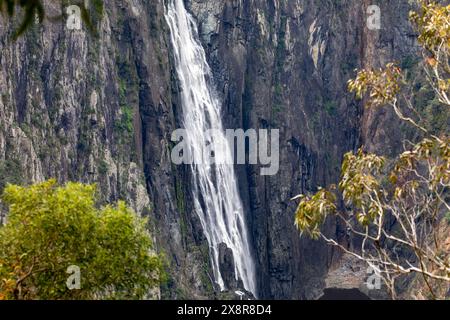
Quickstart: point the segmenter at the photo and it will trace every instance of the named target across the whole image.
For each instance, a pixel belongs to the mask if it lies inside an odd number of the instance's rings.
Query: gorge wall
[[[168,27],[164,18],[164,0],[115,0],[106,2],[104,16],[98,26],[98,36],[85,31],[68,30],[63,22],[37,24],[16,42],[11,40],[12,28],[0,17],[0,189],[8,182],[27,183],[55,177],[60,182],[72,180],[98,184],[101,201],[108,202],[124,199],[139,213],[150,217],[150,225],[158,250],[165,253],[169,264],[170,280],[162,287],[162,298],[211,298],[220,296],[212,285],[207,243],[191,201],[190,172],[186,167],[172,165],[170,158],[172,131],[180,127],[179,87],[171,53]],[[197,20],[201,37],[223,106],[223,118],[227,128],[280,129],[280,170],[276,176],[259,176],[259,166],[237,166],[240,190],[246,209],[257,267],[260,298],[279,299],[317,298],[321,294],[328,269],[339,257],[327,246],[300,236],[293,223],[296,204],[291,198],[337,181],[343,154],[364,144],[373,151],[394,152],[401,136],[392,133],[397,125],[391,114],[385,110],[366,112],[346,89],[346,81],[354,75],[354,69],[370,65],[380,66],[391,60],[406,64],[412,60],[415,49],[415,36],[408,22],[409,1],[310,0],[189,0],[185,4]],[[381,31],[371,31],[366,28],[366,8],[372,4],[380,5],[382,14]],[[345,231],[330,220],[326,231],[343,236]],[[58,14],[62,8],[47,0],[48,15]]]

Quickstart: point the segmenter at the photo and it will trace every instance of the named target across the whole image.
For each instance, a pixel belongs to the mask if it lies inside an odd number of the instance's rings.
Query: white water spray
[[[224,163],[233,163],[230,147],[227,143],[215,143],[225,141],[226,138],[220,115],[220,102],[215,96],[214,91],[208,82],[212,77],[211,71],[207,63],[205,52],[198,39],[198,32],[196,24],[191,15],[185,9],[183,0],[169,0],[166,16],[171,32],[171,36],[177,72],[180,81],[183,116],[183,122],[186,132],[187,146],[196,163],[204,163],[202,159],[206,141],[213,142],[215,146],[221,146],[213,150],[217,158],[232,160]],[[226,289],[219,268],[219,244],[224,243],[232,250],[235,264],[235,275],[242,280],[245,289],[251,292],[256,296],[255,269],[251,253],[242,202],[240,198],[233,165],[216,164],[191,165],[194,180],[193,192],[196,212],[199,217],[209,245],[212,265],[215,280],[222,290]],[[221,133],[213,137],[206,137],[204,133],[213,128]]]

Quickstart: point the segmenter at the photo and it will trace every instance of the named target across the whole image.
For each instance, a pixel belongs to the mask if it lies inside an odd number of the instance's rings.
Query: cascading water
[[[216,158],[225,159],[224,164],[200,164],[204,158],[205,141],[211,142],[226,141],[225,134],[220,115],[220,104],[208,82],[212,75],[206,60],[205,52],[198,39],[198,31],[195,21],[185,8],[183,0],[170,0],[166,13],[166,18],[170,28],[176,66],[181,88],[181,94],[186,144],[195,164],[191,165],[194,182],[193,191],[196,212],[199,217],[209,245],[211,259],[215,280],[223,291],[226,287],[219,269],[219,244],[224,243],[232,250],[235,263],[235,276],[241,279],[246,290],[251,292],[256,296],[255,270],[249,244],[242,202],[239,195],[234,169],[231,149],[228,143],[221,143],[219,148],[214,148]],[[207,136],[206,132],[212,129],[216,133],[213,137]]]

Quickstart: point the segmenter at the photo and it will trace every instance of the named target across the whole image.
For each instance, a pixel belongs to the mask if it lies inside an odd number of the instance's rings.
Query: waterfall
[[[216,158],[225,159],[225,164],[201,164],[206,141],[211,142],[227,141],[220,114],[220,103],[210,82],[212,74],[206,59],[206,54],[198,39],[198,32],[196,24],[193,18],[187,11],[182,0],[170,0],[166,13],[166,19],[170,28],[176,68],[181,88],[181,98],[183,113],[183,125],[186,132],[187,147],[196,164],[191,165],[193,180],[193,194],[195,210],[200,220],[209,245],[211,262],[215,280],[222,290],[226,289],[219,267],[219,245],[224,242],[233,252],[236,277],[241,279],[246,290],[252,292],[256,297],[255,269],[250,248],[242,201],[239,195],[237,181],[234,169],[231,149],[228,143],[221,143],[219,148],[214,149]],[[208,136],[204,133],[211,129],[217,132],[214,137]]]

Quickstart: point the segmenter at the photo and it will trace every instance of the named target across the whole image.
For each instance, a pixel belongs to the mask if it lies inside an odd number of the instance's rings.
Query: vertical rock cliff
[[[280,146],[280,172],[272,177],[259,177],[257,167],[241,168],[241,183],[247,196],[257,259],[259,263],[261,292],[268,298],[313,298],[320,294],[328,267],[333,263],[333,252],[323,245],[300,237],[292,222],[296,204],[289,199],[298,194],[314,191],[317,187],[337,182],[341,160],[344,153],[364,144],[373,150],[385,151],[398,143],[399,135],[392,135],[392,129],[396,128],[394,117],[385,111],[366,113],[346,90],[347,80],[355,74],[353,69],[368,66],[381,66],[392,60],[403,61],[414,56],[414,36],[407,19],[410,6],[406,0],[381,4],[381,30],[370,31],[366,26],[368,5],[377,4],[367,1],[208,1],[192,0],[191,9],[198,18],[203,40],[216,76],[217,84],[222,94],[229,126],[241,128],[277,128],[281,129]],[[330,221],[328,228],[329,232],[343,233]]]
[[[63,21],[36,25],[17,41],[11,41],[13,27],[0,17],[0,189],[8,182],[25,183],[55,177],[61,182],[73,180],[98,184],[103,202],[125,199],[141,214],[150,216],[150,226],[159,250],[165,253],[170,267],[170,279],[162,289],[162,298],[211,298],[219,296],[212,282],[207,243],[199,221],[194,212],[190,191],[192,178],[187,168],[173,165],[170,159],[172,131],[181,126],[178,79],[174,67],[168,27],[164,18],[164,0],[115,0],[106,2],[104,15],[97,27],[98,35],[83,31],[68,30]],[[274,176],[260,176],[259,166],[238,166],[239,187],[250,226],[251,244],[257,264],[260,297],[282,299],[315,298],[320,295],[328,269],[338,257],[324,244],[300,237],[293,224],[296,203],[289,200],[294,196],[337,181],[342,155],[364,143],[371,149],[390,153],[400,137],[390,134],[397,124],[392,116],[384,111],[366,113],[346,90],[346,83],[356,68],[369,65],[381,65],[391,60],[407,63],[412,59],[415,49],[415,36],[406,20],[410,6],[407,0],[372,3],[356,0],[187,0],[186,5],[197,20],[201,37],[222,103],[224,124],[226,128],[280,129],[280,172]],[[366,8],[371,4],[380,4],[382,14],[382,30],[368,31]],[[47,0],[48,15],[58,14],[62,8]],[[343,231],[330,220],[327,231],[341,235]]]

